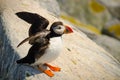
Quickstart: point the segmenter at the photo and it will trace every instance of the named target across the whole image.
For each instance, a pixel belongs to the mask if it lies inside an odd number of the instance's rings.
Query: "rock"
[[[113,38],[109,37],[105,35],[101,35],[103,36],[99,36],[95,39],[94,40],[96,43],[102,47],[112,55],[120,62],[120,48],[119,50],[120,45],[120,41],[117,40]]]
[[[112,16],[112,19],[108,20],[105,24],[102,30],[102,32],[109,32],[107,34],[108,36],[112,35],[116,37],[113,37],[120,40],[120,14],[119,16],[120,12],[120,0],[101,0],[97,0],[98,2],[105,6]],[[107,2],[109,1],[109,3]]]
[[[96,0],[105,6],[112,15],[114,17],[118,18],[120,21],[120,14],[119,16],[120,12],[120,0]],[[109,2],[109,3],[108,4],[108,2]]]
[[[103,30],[102,28],[102,33],[117,39],[120,40],[120,20],[117,19],[113,19],[109,21],[105,24]]]
[[[38,1],[40,5],[41,6],[49,11],[53,13],[53,15],[55,15],[57,17],[61,16],[60,15],[60,7],[59,9],[58,2],[55,0],[38,0]]]
[[[59,20],[53,16],[47,11],[45,9],[41,8],[38,2],[39,1],[33,0],[0,0],[0,50],[1,54],[0,59],[0,80],[26,80],[24,79],[31,80],[89,80],[116,80],[120,79],[120,63],[112,56],[103,49],[97,45],[92,41],[83,33],[74,27],[74,33],[69,35],[64,35],[63,38],[64,44],[65,46],[63,51],[59,58],[58,58],[53,62],[50,63],[56,65],[61,66],[62,70],[61,72],[55,72],[55,76],[51,78],[32,67],[25,65],[19,65],[15,63],[15,61],[23,57],[27,54],[28,50],[31,46],[27,43],[18,48],[16,48],[19,42],[20,42],[25,38],[28,36],[28,29],[30,25],[17,17],[14,13],[21,11],[25,11],[37,13],[48,19],[51,22]]]
[[[119,46],[120,48],[120,43],[119,39],[117,39],[113,38],[113,36],[111,37],[104,35],[97,35],[94,33],[90,31],[86,30],[82,28],[77,28],[83,32],[92,40],[97,44],[101,46],[103,48],[113,56],[120,62],[120,51]],[[114,37],[115,37],[116,36],[114,36]]]

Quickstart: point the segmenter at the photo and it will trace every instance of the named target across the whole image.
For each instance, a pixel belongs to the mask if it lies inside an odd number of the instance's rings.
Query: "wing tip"
[[[19,12],[15,13],[15,14],[20,17],[22,15],[28,12]]]

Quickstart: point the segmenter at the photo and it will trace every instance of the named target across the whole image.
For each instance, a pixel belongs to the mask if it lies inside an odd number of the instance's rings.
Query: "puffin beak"
[[[65,27],[65,29],[64,34],[73,33],[73,29],[68,26],[64,25]]]

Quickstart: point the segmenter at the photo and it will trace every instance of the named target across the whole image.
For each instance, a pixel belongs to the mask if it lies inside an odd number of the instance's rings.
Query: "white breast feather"
[[[57,58],[62,50],[63,46],[62,45],[62,41],[61,37],[54,37],[56,38],[51,38],[50,40],[50,44],[48,49],[46,49],[45,54],[42,56],[36,61],[35,62],[35,63],[31,65],[37,65],[51,62]]]

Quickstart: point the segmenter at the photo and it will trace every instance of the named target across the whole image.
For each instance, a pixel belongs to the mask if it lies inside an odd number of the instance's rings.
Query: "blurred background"
[[[119,21],[120,17],[120,0],[56,0],[59,2],[60,8],[62,11],[62,13],[61,17],[67,20],[68,20],[74,24],[79,25],[81,24],[79,23],[83,23],[89,25],[89,29],[94,32],[98,34],[101,34],[103,31],[103,29],[109,30],[107,31],[109,32],[115,36],[117,37],[115,38],[120,38],[120,25]]]
[[[73,25],[77,28],[83,32],[92,40],[102,47],[107,51],[113,55],[119,62],[120,60],[120,0],[57,0],[57,1],[59,5],[60,10],[58,15],[64,20],[71,23]]]

